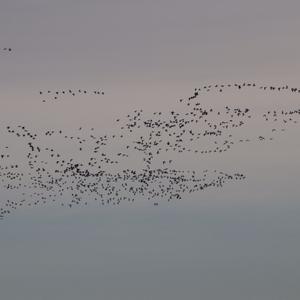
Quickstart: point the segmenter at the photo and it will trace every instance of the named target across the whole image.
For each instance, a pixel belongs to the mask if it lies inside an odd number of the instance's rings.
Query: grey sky
[[[193,195],[177,203],[155,207],[142,203],[116,208],[88,208],[66,211],[50,207],[20,211],[0,224],[0,298],[7,300],[92,300],[96,299],[149,300],[155,299],[174,300],[188,299],[227,300],[299,300],[300,262],[299,142],[295,137],[299,136],[299,125],[269,145],[239,148],[227,156],[205,161],[186,160],[186,166],[216,165],[228,170],[246,172],[247,180],[240,184],[231,183],[222,189]],[[0,54],[0,124],[2,129],[6,124],[27,124],[32,128],[94,126],[101,131],[112,130],[112,118],[125,114],[138,106],[150,110],[168,110],[180,98],[191,94],[194,88],[203,83],[245,81],[298,85],[300,65],[299,15],[300,1],[256,0],[193,1],[165,0],[156,1],[36,0],[0,0],[0,48],[13,47],[12,54]],[[38,90],[79,87],[87,88],[103,88],[106,94],[101,101],[90,100],[63,102],[59,105],[43,105],[39,100]],[[284,99],[243,94],[243,104],[253,103],[255,109],[276,105],[285,105]],[[221,101],[234,103],[237,99],[229,95],[215,99],[207,97],[205,101]],[[286,104],[298,105],[298,98],[287,99]],[[6,193],[0,189],[0,196],[6,198]]]

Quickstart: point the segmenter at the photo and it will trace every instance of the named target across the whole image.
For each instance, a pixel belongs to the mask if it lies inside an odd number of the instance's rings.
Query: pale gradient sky
[[[223,156],[197,160],[187,159],[179,164],[201,169],[207,166],[246,173],[246,182],[228,184],[221,190],[212,190],[190,196],[181,201],[156,207],[139,201],[132,206],[110,207],[94,209],[90,207],[68,211],[50,207],[22,210],[0,223],[0,298],[7,300],[99,300],[149,300],[156,299],[171,300],[194,299],[217,300],[298,300],[300,293],[300,209],[299,192],[300,164],[299,124],[270,144],[242,146]],[[136,108],[165,111],[175,107],[178,99],[191,94],[194,88],[206,83],[217,82],[254,81],[266,83],[298,85],[300,72],[299,1],[257,0],[248,1],[234,0],[215,1],[143,0],[84,0],[0,0],[0,48],[12,47],[14,52],[0,54],[0,131],[2,144],[7,140],[1,135],[6,124],[24,124],[38,131],[45,127],[74,129],[80,126],[95,126],[100,133],[113,130],[113,119],[126,114]],[[202,100],[212,105],[239,103],[253,106],[255,112],[267,107],[298,106],[300,96],[284,98],[245,93],[234,95],[228,93],[221,97],[208,96]],[[58,104],[41,103],[38,90],[76,88],[104,88],[105,96],[99,99],[87,98],[66,99]],[[5,192],[1,188],[0,197],[6,197]]]

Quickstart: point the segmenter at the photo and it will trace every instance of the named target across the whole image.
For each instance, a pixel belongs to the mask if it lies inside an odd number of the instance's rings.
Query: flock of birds
[[[89,91],[85,89],[65,89],[67,90],[53,91],[49,90],[45,91],[39,91],[39,95],[40,95],[43,97],[42,102],[46,102],[48,100],[57,100],[64,96],[73,96],[73,97],[77,95],[104,95],[104,91],[100,89],[101,90],[97,90]]]
[[[205,85],[195,89],[190,97],[178,100],[178,108],[166,112],[158,111],[148,114],[142,109],[137,109],[126,116],[115,120],[115,133],[99,134],[95,128],[86,128],[80,127],[73,132],[68,132],[63,129],[49,129],[39,133],[23,124],[6,126],[4,133],[11,144],[0,146],[0,179],[3,195],[7,195],[7,199],[0,202],[0,220],[25,205],[30,207],[54,203],[69,208],[94,202],[100,205],[119,205],[123,202],[133,203],[137,198],[150,201],[156,206],[163,200],[168,201],[181,200],[185,195],[213,188],[219,188],[231,181],[240,181],[245,179],[245,175],[238,172],[230,173],[215,169],[199,172],[176,167],[183,161],[182,155],[193,155],[193,160],[202,155],[219,155],[231,150],[239,143],[261,142],[274,139],[277,133],[285,131],[289,125],[298,123],[300,116],[300,109],[281,109],[264,111],[259,115],[247,107],[238,107],[222,106],[221,108],[211,107],[199,100],[201,95],[213,91],[221,93],[229,89],[240,90],[251,88],[264,91],[300,93],[300,89],[287,86],[268,86],[245,82],[243,83]],[[44,102],[46,97],[56,99],[64,95],[105,95],[101,89],[92,91],[77,89],[76,90],[46,91],[38,91]],[[257,121],[262,122],[267,129],[264,135],[260,133],[249,136],[243,131],[241,136],[239,129],[243,129]],[[13,155],[16,149],[21,150],[21,155]]]

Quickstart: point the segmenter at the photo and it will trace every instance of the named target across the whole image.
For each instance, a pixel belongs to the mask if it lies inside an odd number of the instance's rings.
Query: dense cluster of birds
[[[150,201],[156,206],[161,200],[169,201],[182,199],[184,195],[201,191],[210,188],[219,188],[229,181],[240,181],[245,179],[245,175],[239,172],[230,173],[215,169],[200,172],[176,167],[182,160],[181,155],[193,155],[191,159],[198,159],[196,155],[219,155],[232,149],[237,143],[263,142],[274,139],[277,133],[285,131],[290,124],[297,124],[300,117],[300,109],[280,109],[263,111],[259,114],[255,113],[248,107],[237,107],[223,106],[219,108],[212,107],[200,101],[201,92],[206,93],[214,90],[221,92],[231,88],[238,90],[249,88],[256,88],[263,91],[300,93],[300,89],[287,86],[266,86],[253,83],[243,83],[239,84],[223,84],[207,85],[195,89],[190,97],[179,100],[178,108],[166,112],[158,111],[147,113],[142,109],[137,109],[126,116],[115,120],[116,129],[114,133],[106,134],[98,134],[96,129],[79,127],[73,133],[60,129],[49,129],[38,133],[24,125],[11,125],[5,127],[5,134],[17,141],[24,150],[21,158],[14,157],[8,144],[0,148],[0,176],[2,188],[14,196],[13,200],[3,200],[0,209],[0,218],[3,218],[22,206],[36,206],[54,202],[69,208],[80,205],[87,205],[92,201],[104,205],[118,205],[122,202],[133,202],[138,198]],[[244,129],[260,121],[266,129],[263,136],[261,132],[247,135]],[[60,93],[49,91],[45,92],[40,91],[40,95]],[[64,93],[75,93],[71,90]]]
[[[101,90],[97,89],[92,91],[90,91],[86,89],[66,89],[64,90],[59,90],[53,91],[49,90],[45,91],[39,91],[39,95],[44,98],[42,98],[42,102],[45,102],[51,100],[57,100],[63,98],[61,97],[70,96],[87,95],[104,95],[104,91],[100,89]]]

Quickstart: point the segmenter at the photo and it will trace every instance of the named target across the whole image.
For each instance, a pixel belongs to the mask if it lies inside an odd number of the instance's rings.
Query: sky
[[[299,299],[300,262],[299,139],[299,123],[270,143],[237,146],[233,151],[220,156],[179,160],[178,165],[199,170],[208,167],[216,167],[231,172],[244,172],[247,179],[240,183],[229,183],[221,189],[214,189],[189,195],[180,201],[153,206],[141,199],[134,204],[100,208],[93,205],[68,210],[50,206],[20,210],[0,223],[0,292],[3,299],[45,300],[114,299],[130,300],[151,299],[266,300]],[[0,48],[11,47],[14,51],[0,54],[0,123],[1,145],[10,141],[4,133],[5,126],[23,124],[38,132],[48,128],[64,128],[71,131],[80,126],[93,127],[100,133],[116,130],[113,120],[126,115],[136,108],[141,108],[148,112],[178,109],[177,101],[192,94],[195,88],[209,83],[222,83],[247,81],[268,84],[298,86],[300,64],[299,19],[300,2],[296,1],[260,0],[247,1],[229,0],[218,1],[140,0],[81,1],[77,0],[0,0]],[[250,92],[234,93],[226,92],[222,96],[214,94],[201,98],[205,105],[221,106],[226,104],[249,106],[256,112],[273,107],[298,107],[299,96],[280,96]],[[106,94],[100,98],[87,98],[65,99],[58,103],[40,101],[39,90],[70,88],[103,89]],[[248,133],[258,134],[262,129],[259,124],[253,124]],[[0,202],[7,196],[6,191],[0,187]],[[18,145],[11,144],[17,152]]]

